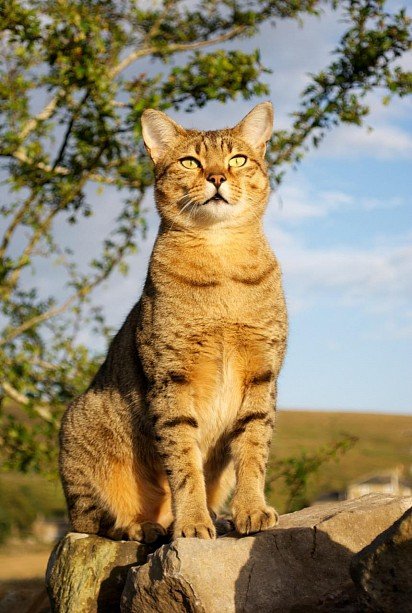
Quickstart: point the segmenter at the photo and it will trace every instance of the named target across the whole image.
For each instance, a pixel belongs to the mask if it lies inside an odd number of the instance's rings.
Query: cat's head
[[[156,185],[156,202],[161,218],[177,227],[191,228],[219,225],[237,225],[261,217],[265,208],[269,192],[269,185],[265,160],[266,143],[271,137],[273,122],[273,110],[270,102],[265,102],[254,107],[244,119],[233,128],[209,131],[186,130],[160,111],[149,109],[142,114],[142,128],[145,145],[155,165]]]

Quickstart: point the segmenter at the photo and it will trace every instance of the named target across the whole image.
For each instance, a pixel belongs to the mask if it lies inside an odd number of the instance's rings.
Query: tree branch
[[[78,290],[59,306],[53,307],[41,314],[27,320],[17,327],[7,336],[0,340],[0,347],[7,344],[29,329],[54,317],[63,313],[77,300],[83,298],[91,292],[98,285],[108,278],[114,268],[121,260],[127,247],[127,238],[124,243],[119,247],[116,256],[104,272],[96,277],[94,281],[84,286]]]
[[[40,222],[23,251],[16,265],[12,271],[8,279],[5,280],[4,286],[4,290],[2,293],[2,298],[9,296],[16,286],[23,268],[26,264],[29,257],[32,253],[35,246],[48,230],[54,218],[58,212],[64,209],[67,205],[81,190],[87,180],[87,173],[76,183],[74,190],[45,216],[45,218]],[[99,159],[97,155],[95,159]]]
[[[64,136],[62,144],[56,158],[55,162],[53,163],[52,170],[55,170],[59,165],[63,158],[73,127],[75,122],[78,118],[82,107],[90,96],[90,91],[88,88],[84,95],[76,106],[68,125],[66,132]]]
[[[189,43],[181,43],[169,45],[166,49],[162,50],[163,53],[169,53],[182,52],[200,48],[216,44],[230,40],[245,31],[248,26],[240,25],[226,33],[210,39]],[[61,90],[55,95],[37,116],[29,120],[21,130],[19,136],[23,140],[34,130],[39,122],[49,119],[55,110],[59,99],[64,90]],[[114,67],[109,72],[109,77],[116,77],[138,59],[159,51],[159,48],[155,46],[148,47],[136,50],[131,53]],[[15,153],[22,154],[21,150]],[[153,37],[153,31],[149,34]]]
[[[59,166],[54,167],[48,164],[41,162],[33,163],[21,148],[8,155],[9,155],[21,162],[27,164],[45,172],[52,173],[57,175],[68,176],[71,171],[67,168],[59,165]],[[119,178],[104,176],[94,172],[90,172],[87,176],[87,179],[93,182],[112,185],[119,185]],[[121,180],[120,183],[126,187],[135,187],[137,188],[141,186],[140,182],[134,181],[129,182],[125,181],[122,184]]]
[[[29,209],[36,197],[36,196],[33,192],[26,200],[19,209],[3,235],[3,239],[0,248],[0,258],[2,259],[4,256],[11,239],[15,231],[24,217],[24,216]]]
[[[25,265],[34,248],[44,234],[48,229],[54,217],[62,207],[56,207],[47,215],[43,221],[33,233],[29,241],[23,251],[18,262],[11,273],[5,284],[7,289],[6,296],[10,295],[18,282],[21,272]]]
[[[10,342],[30,328],[50,319],[62,313],[68,309],[75,300],[86,295],[92,290],[92,286],[88,286],[79,290],[70,297],[61,305],[57,307],[54,307],[45,312],[26,321],[15,329],[6,337],[0,340],[0,346],[8,344]]]
[[[29,120],[19,133],[19,137],[23,140],[34,130],[39,122],[46,120],[51,116],[56,108],[60,96],[58,94],[50,100],[48,104],[44,108],[37,116]]]
[[[8,397],[16,402],[21,405],[26,406],[30,405],[31,401],[28,397],[17,390],[9,383],[7,381],[3,381],[1,384],[2,389]],[[34,406],[33,409],[36,414],[43,419],[47,421],[52,422],[53,418],[48,408],[44,406]]]
[[[239,25],[226,33],[213,38],[202,41],[198,41],[190,43],[180,43],[172,44],[161,51],[165,54],[188,51],[228,41],[237,36],[247,29],[245,25]],[[151,46],[143,49],[133,51],[109,72],[110,76],[115,77],[123,71],[130,65],[142,57],[158,52],[159,48],[155,46]]]
[[[1,384],[3,390],[7,396],[19,404],[26,406],[30,404],[30,401],[28,397],[17,390],[9,383],[7,381],[3,381]]]

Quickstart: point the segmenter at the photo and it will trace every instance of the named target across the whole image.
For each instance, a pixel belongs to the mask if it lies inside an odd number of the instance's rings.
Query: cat
[[[149,109],[142,114],[142,137],[155,169],[155,201],[162,221],[151,257],[143,293],[112,342],[106,358],[88,389],[69,406],[61,423],[59,467],[73,530],[150,543],[163,538],[171,527],[173,537],[216,538],[215,517],[233,490],[231,509],[236,532],[245,535],[276,526],[278,513],[264,501],[264,480],[275,415],[277,378],[283,361],[287,335],[287,316],[279,266],[264,234],[261,222],[270,191],[265,156],[266,143],[272,135],[273,106],[267,101],[256,106],[232,129],[201,131],[183,128],[161,111]]]

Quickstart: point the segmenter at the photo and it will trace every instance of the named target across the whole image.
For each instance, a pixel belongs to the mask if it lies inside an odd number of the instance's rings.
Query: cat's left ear
[[[172,148],[175,142],[178,137],[184,135],[185,130],[165,114],[163,112],[152,109],[146,109],[143,113],[141,119],[143,140],[150,156],[155,164],[161,159],[168,149]]]
[[[274,114],[272,104],[269,102],[265,102],[257,105],[244,117],[242,121],[235,126],[235,128],[239,133],[240,137],[244,139],[251,147],[259,149],[264,153],[267,143],[271,137],[273,129]]]

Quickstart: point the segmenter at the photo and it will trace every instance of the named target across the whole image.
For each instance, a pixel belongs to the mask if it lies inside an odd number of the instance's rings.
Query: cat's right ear
[[[153,161],[156,164],[166,151],[172,147],[176,139],[184,134],[184,129],[162,112],[152,109],[146,109],[143,113],[141,118],[143,139],[147,150]]]

